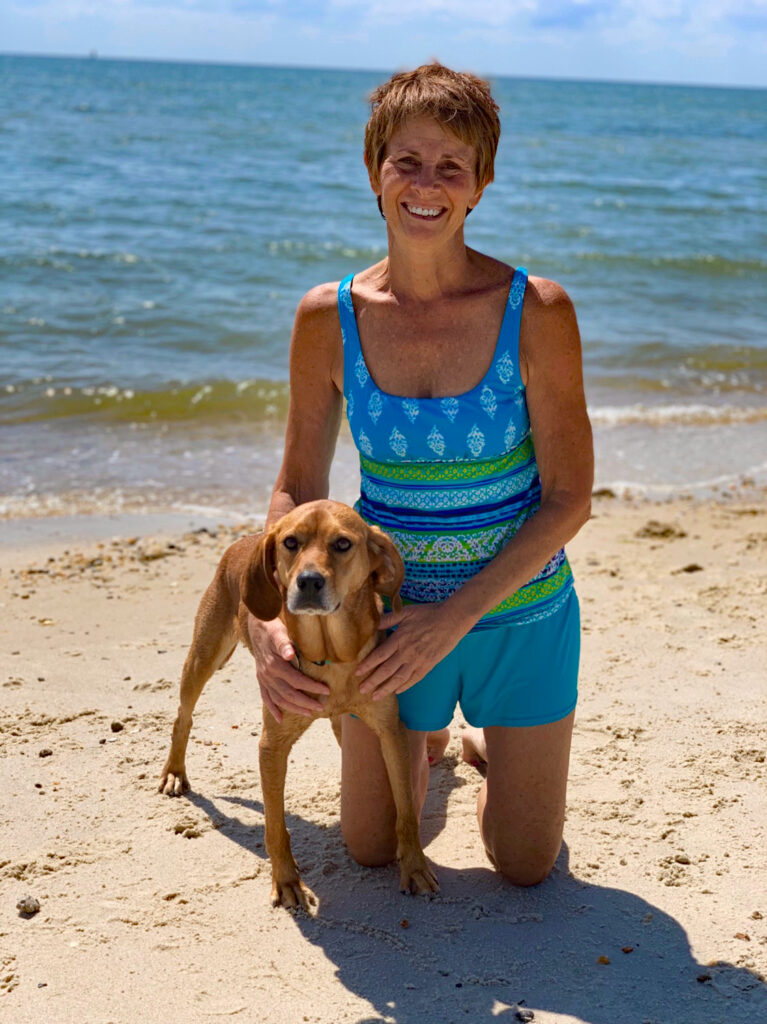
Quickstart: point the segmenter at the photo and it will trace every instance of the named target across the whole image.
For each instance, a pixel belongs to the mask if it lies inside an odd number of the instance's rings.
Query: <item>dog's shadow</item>
[[[508,884],[489,868],[456,869],[436,864],[442,892],[432,900],[398,894],[396,866],[369,870],[354,863],[345,850],[338,822],[326,828],[290,814],[286,815],[302,876],[321,901],[316,915],[293,914],[294,925],[334,963],[340,984],[375,1008],[375,1014],[358,1019],[357,1024],[442,1024],[449,1021],[517,1022],[517,1007],[573,1016],[590,1024],[750,1024],[767,1019],[767,986],[757,974],[724,962],[704,966],[694,958],[682,926],[669,914],[628,891],[590,884],[570,875],[566,845],[551,876],[539,886],[525,890]],[[234,796],[217,797],[215,802],[191,792],[187,799],[207,814],[227,837],[260,858],[265,858],[262,825],[252,826],[220,811],[222,801],[263,813],[261,802]],[[432,771],[432,783],[424,812],[422,838],[426,847],[443,830],[449,794],[464,782],[453,772],[454,760],[448,757]]]
[[[347,861],[355,871],[360,869],[346,853],[339,822],[324,827],[291,812],[287,806],[285,820],[291,835],[291,844],[304,880],[314,889],[310,875],[316,870],[315,861],[321,861],[320,876],[331,874],[333,865],[340,866],[339,858]],[[227,794],[217,796],[215,801],[192,790],[185,794],[186,800],[206,814],[213,824],[232,841],[254,855],[266,860],[263,824],[248,825],[237,816],[226,814],[221,808],[221,803],[239,806],[263,816],[263,805],[261,801]],[[428,845],[441,833],[446,823],[447,807],[451,791],[466,784],[453,770],[458,760],[455,756],[447,754],[438,768],[432,770],[432,777],[421,820],[421,837],[424,845]]]

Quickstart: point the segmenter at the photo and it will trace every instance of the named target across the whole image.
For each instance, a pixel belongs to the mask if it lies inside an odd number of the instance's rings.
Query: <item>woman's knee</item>
[[[343,721],[342,746],[341,831],[349,854],[362,866],[376,866],[390,862],[394,854],[394,810],[386,771],[375,735],[359,720],[345,717]]]
[[[396,858],[396,840],[392,830],[391,837],[373,834],[368,830],[358,827],[356,823],[351,824],[342,822],[342,833],[347,850],[352,858],[360,865],[366,867],[379,867],[390,863]]]
[[[496,870],[512,884],[522,887],[530,887],[539,884],[547,878],[555,865],[561,843],[549,846],[528,846],[524,844],[515,844],[511,846],[504,842],[494,849],[486,845],[487,855]]]
[[[356,862],[363,866],[374,867],[390,863],[395,859],[397,850],[396,827],[397,815],[387,770],[378,743],[372,731],[359,720],[344,718],[342,742],[341,830],[348,852]],[[411,778],[416,814],[419,818],[428,785],[428,763],[426,757],[426,733],[412,733],[408,734],[412,774]]]

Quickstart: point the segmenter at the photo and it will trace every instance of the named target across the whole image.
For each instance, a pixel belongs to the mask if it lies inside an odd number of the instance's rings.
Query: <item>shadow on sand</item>
[[[338,823],[326,828],[288,813],[294,851],[304,878],[321,901],[316,916],[294,914],[295,927],[335,965],[340,984],[375,1007],[376,1015],[360,1019],[357,1024],[448,1024],[468,1021],[517,1022],[517,1006],[574,1017],[590,1024],[753,1024],[767,1020],[767,985],[754,973],[721,961],[712,967],[695,961],[682,926],[668,914],[630,892],[586,883],[569,874],[566,845],[551,876],[539,886],[525,890],[506,883],[488,868],[460,870],[436,864],[442,893],[430,900],[399,894],[396,868],[364,869],[355,864],[346,853]],[[222,802],[262,812],[260,801],[230,796],[217,797],[216,802],[191,793],[187,799],[211,817],[223,834],[260,858],[265,858],[262,826],[249,826],[221,811]],[[426,844],[444,828],[447,799],[453,786],[462,784],[447,759],[437,770],[440,782],[429,791],[422,832]]]

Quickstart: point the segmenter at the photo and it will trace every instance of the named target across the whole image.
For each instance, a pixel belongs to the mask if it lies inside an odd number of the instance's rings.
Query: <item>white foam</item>
[[[746,406],[691,404],[648,405],[639,403],[623,406],[603,406],[589,407],[589,414],[593,423],[601,426],[616,427],[632,425],[665,426],[675,424],[680,425],[713,426],[719,424],[744,423],[755,423],[767,421],[767,406]]]
[[[700,479],[688,479],[665,483],[617,479],[613,480],[599,479],[595,482],[595,489],[609,489],[619,496],[628,496],[632,495],[657,499],[677,497],[682,494],[705,495],[728,490],[740,490],[767,484],[767,461],[733,473],[723,473]]]

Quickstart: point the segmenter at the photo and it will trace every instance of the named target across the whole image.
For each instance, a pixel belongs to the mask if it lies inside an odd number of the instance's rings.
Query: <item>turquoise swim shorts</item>
[[[504,626],[468,634],[446,657],[419,682],[398,696],[400,717],[409,730],[436,731],[451,723],[456,704],[460,703],[466,722],[475,727],[503,726],[523,728],[558,721],[570,714],[576,706],[580,647],[580,612],[577,594],[572,590],[563,606],[547,618],[527,624]]]

